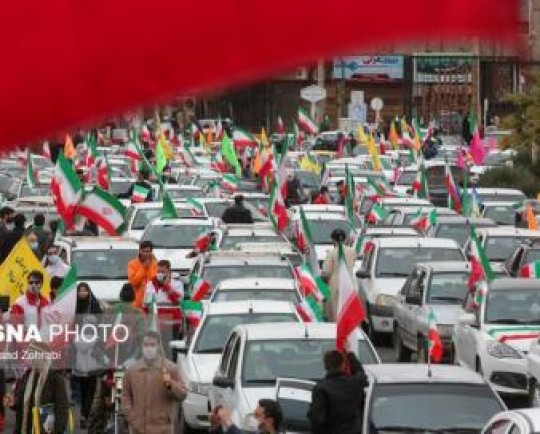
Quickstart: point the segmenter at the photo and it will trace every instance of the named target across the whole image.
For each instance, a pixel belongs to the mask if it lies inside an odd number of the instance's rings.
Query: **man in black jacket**
[[[8,257],[10,253],[13,248],[17,243],[25,234],[25,227],[26,219],[23,214],[18,213],[13,217],[14,228],[6,234],[4,241],[1,246],[0,251],[0,263],[4,261]]]
[[[361,434],[362,428],[364,397],[364,389],[368,383],[367,377],[360,363],[354,354],[350,353],[346,355],[338,351],[334,350],[327,352],[324,356],[324,363],[327,376],[315,386],[312,392],[312,401],[308,414],[311,425],[312,434]]]
[[[244,206],[244,198],[241,194],[234,197],[234,204],[226,209],[223,214],[221,218],[224,223],[229,224],[249,224],[253,223],[253,218],[250,210]]]

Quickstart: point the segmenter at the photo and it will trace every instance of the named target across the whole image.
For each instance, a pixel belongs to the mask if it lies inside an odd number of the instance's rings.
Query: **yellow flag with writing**
[[[370,133],[368,140],[368,151],[371,157],[373,168],[373,170],[377,171],[381,171],[381,165],[379,153],[375,145],[375,142],[373,137]]]
[[[14,247],[9,255],[5,260],[0,267],[0,295],[10,297],[10,307],[14,303],[19,296],[24,294],[27,288],[27,277],[30,272],[34,270],[41,271],[44,275],[44,281],[41,294],[48,298],[50,290],[50,278],[42,265],[31,249],[26,238],[22,238]]]

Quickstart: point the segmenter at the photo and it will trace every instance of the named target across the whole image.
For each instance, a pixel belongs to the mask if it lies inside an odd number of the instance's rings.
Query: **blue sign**
[[[333,65],[333,79],[342,79],[362,81],[371,81],[384,82],[399,81],[404,78],[404,56],[346,56],[339,58],[335,58]]]

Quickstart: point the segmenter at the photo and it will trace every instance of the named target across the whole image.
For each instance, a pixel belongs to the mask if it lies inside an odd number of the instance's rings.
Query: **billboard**
[[[335,58],[333,64],[333,78],[368,82],[390,82],[403,80],[404,76],[404,56],[344,56],[346,57]]]
[[[414,54],[414,83],[472,83],[473,54],[467,53],[427,53],[425,54]]]

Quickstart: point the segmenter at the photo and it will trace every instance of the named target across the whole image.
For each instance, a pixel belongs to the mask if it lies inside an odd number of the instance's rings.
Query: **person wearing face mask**
[[[37,257],[41,260],[43,257],[49,244],[49,242],[51,235],[48,230],[45,229],[45,216],[41,213],[37,213],[34,217],[32,226],[27,231],[28,236],[31,234],[35,234],[37,243],[37,248],[33,250]]]
[[[282,432],[280,428],[283,418],[283,414],[280,405],[276,401],[269,399],[260,399],[253,415],[257,423],[257,434],[276,434]],[[211,426],[210,430],[211,434],[239,434],[242,432],[232,421],[231,415],[229,410],[222,406],[218,406],[211,412],[210,419]]]
[[[131,434],[170,434],[174,428],[174,422],[178,409],[178,403],[185,399],[187,390],[180,378],[177,366],[163,356],[159,334],[154,331],[147,331],[144,335],[142,341],[142,359],[129,367],[126,372],[123,380],[122,401],[122,408],[127,420]]]
[[[26,236],[26,240],[27,240],[29,246],[36,257],[40,258],[39,243],[37,235],[33,232],[29,232]]]
[[[49,300],[41,294],[42,287],[44,278],[43,273],[37,270],[33,270],[28,275],[28,288],[26,292],[17,299],[10,309],[10,321],[15,324],[36,325],[40,326],[41,322],[41,313],[43,308],[49,304]]]
[[[157,264],[157,272],[155,277],[149,281],[146,287],[144,302],[146,312],[152,312],[155,303],[157,310],[159,324],[163,337],[165,333],[173,339],[181,339],[181,334],[182,316],[179,305],[184,296],[183,283],[178,279],[173,279],[171,273],[171,265],[169,260],[160,260]]]
[[[13,222],[14,211],[10,206],[5,206],[0,209],[0,250],[1,252],[2,245],[7,234],[10,229],[11,231],[11,226]]]
[[[46,255],[42,261],[42,263],[46,270],[49,276],[65,277],[70,268],[63,260],[59,255],[59,249],[57,245],[52,245],[48,247]]]
[[[13,248],[21,238],[23,238],[25,234],[25,230],[26,218],[23,214],[17,213],[13,218],[13,222],[14,226],[13,229],[7,232],[3,240],[2,244],[0,248],[0,262],[3,262],[8,256]]]
[[[49,434],[66,432],[68,422],[69,406],[64,378],[57,370],[50,368],[50,351],[46,343],[40,342],[31,342],[27,349],[27,354],[31,362],[30,367],[17,382],[13,394],[7,394],[4,398],[4,404],[16,412],[15,434],[31,434],[35,432],[33,428],[33,408],[43,409],[46,416],[41,417],[40,432]]]
[[[153,245],[151,241],[148,240],[140,242],[139,246],[139,253],[137,257],[128,262],[128,280],[135,292],[135,297],[134,306],[139,308],[143,307],[144,298],[146,287],[149,281],[155,278],[157,273],[157,262],[153,254]]]

